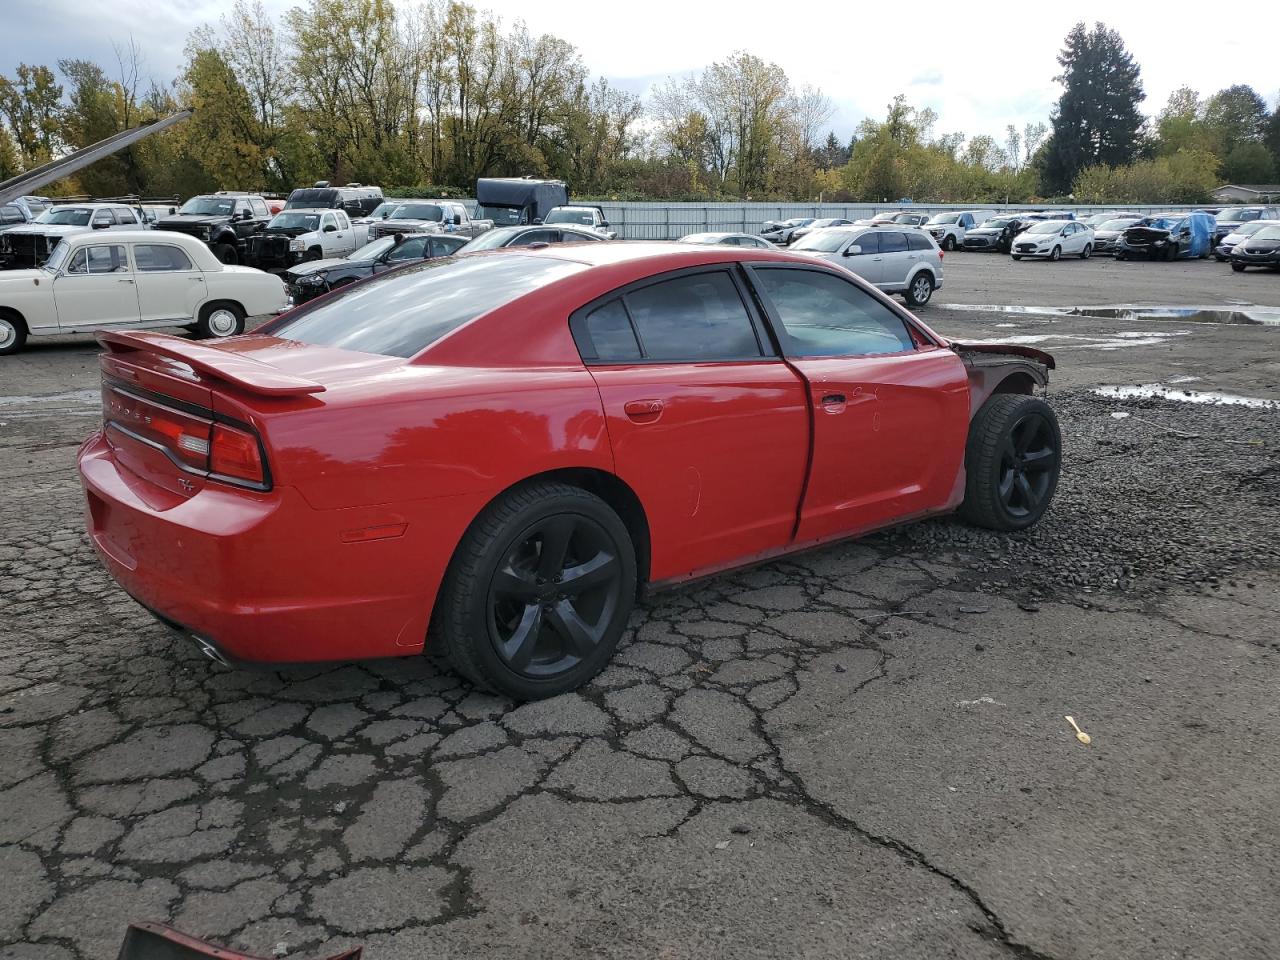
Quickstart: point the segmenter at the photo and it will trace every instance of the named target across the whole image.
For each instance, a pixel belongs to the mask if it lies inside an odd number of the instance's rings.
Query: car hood
[[[970,229],[966,231],[966,235],[997,235],[1003,232],[1004,228],[992,227],[980,227]]]
[[[1274,252],[1280,248],[1280,241],[1276,240],[1256,240],[1250,239],[1237,246],[1246,253],[1270,253]]]
[[[299,277],[311,274],[328,269],[341,266],[349,266],[357,262],[341,258],[327,258],[298,264],[287,271],[288,275]]]
[[[229,222],[229,217],[222,215],[176,215],[163,218],[157,221],[156,226],[160,228],[170,227],[207,226],[221,225]]]
[[[1123,234],[1124,239],[1129,242],[1148,243],[1168,239],[1170,231],[1165,229],[1143,226],[1145,227],[1132,227],[1125,230]]]
[[[51,274],[41,269],[16,269],[0,271],[0,287],[12,291],[22,287],[33,285],[33,280],[37,284],[42,280],[48,281],[53,278]]]
[[[1122,230],[1095,230],[1095,237],[1101,239],[1117,239],[1124,231]]]
[[[391,227],[406,233],[417,232],[423,232],[425,228],[429,230],[440,226],[440,222],[431,220],[399,219],[392,218],[387,220],[378,222],[380,227]]]
[[[16,227],[8,232],[15,234],[25,234],[45,236],[65,236],[90,231],[91,227],[87,226],[40,224],[31,223],[21,227]]]

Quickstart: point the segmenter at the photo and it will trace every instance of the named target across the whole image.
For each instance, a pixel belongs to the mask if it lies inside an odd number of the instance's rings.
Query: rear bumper
[[[119,464],[100,432],[85,442],[78,453],[78,468],[86,496],[86,522],[92,543],[106,569],[123,589],[172,628],[201,639],[226,662],[274,664],[402,656],[422,648],[434,594],[421,585],[432,581],[408,535],[365,542],[345,542],[344,534],[388,519],[372,508],[315,511],[296,491],[286,487],[260,494],[210,484],[186,499],[148,483]]]

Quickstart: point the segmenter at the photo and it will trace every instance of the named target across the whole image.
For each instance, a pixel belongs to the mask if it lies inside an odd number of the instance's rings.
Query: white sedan
[[[1093,251],[1095,230],[1084,223],[1066,220],[1047,220],[1034,223],[1013,239],[1010,252],[1013,260],[1019,260],[1025,257],[1042,257],[1056,262],[1063,256],[1077,256],[1081,259],[1087,259]]]
[[[177,232],[131,231],[80,234],[63,238],[41,268],[0,271],[0,356],[18,352],[29,336],[89,332],[99,329],[187,326],[202,338],[221,338],[243,333],[246,316],[279,312],[286,307],[286,289],[279,277],[252,268],[220,263],[201,240]]]

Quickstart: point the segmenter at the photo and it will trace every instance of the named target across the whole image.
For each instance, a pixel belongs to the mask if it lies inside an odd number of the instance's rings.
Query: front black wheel
[[[634,545],[624,523],[608,505],[588,491],[559,482],[537,482],[507,492],[476,520],[460,544],[444,581],[433,621],[433,632],[439,634],[456,669],[480,686],[520,700],[541,699],[577,689],[608,663],[624,630],[635,599],[637,576]]]
[[[987,400],[971,423],[965,457],[966,489],[960,512],[964,519],[976,525],[1003,531],[1022,530],[1034,525],[1046,511],[1055,491],[1061,464],[1061,434],[1056,416],[1049,405],[1038,398],[1021,394],[997,394]]]
[[[1236,272],[1243,272],[1246,268],[1244,263],[1238,262],[1233,261],[1231,264],[1232,270]]]
[[[943,239],[942,248],[944,251],[951,252],[955,250],[957,246],[956,239],[954,236],[949,234]]]

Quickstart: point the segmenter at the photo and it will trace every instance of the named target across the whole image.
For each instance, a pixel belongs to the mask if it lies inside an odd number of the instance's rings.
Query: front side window
[[[404,262],[422,259],[426,254],[428,237],[410,237],[389,253],[386,258],[387,262]]]
[[[834,275],[811,270],[759,267],[755,271],[764,292],[772,302],[789,341],[787,353],[798,357],[866,356],[913,351],[914,344],[904,322],[888,307],[852,283]]]
[[[134,259],[137,270],[141,272],[189,271],[195,269],[184,251],[175,246],[167,244],[135,244],[133,248]]]
[[[819,253],[831,253],[840,249],[850,238],[851,234],[847,231],[828,230],[810,233],[792,246],[791,250]]]
[[[752,322],[735,284],[727,271],[715,271],[672,278],[637,289],[625,295],[625,302],[635,328],[644,358],[652,360],[687,361],[709,361],[757,358],[762,355]]]
[[[337,228],[337,222],[335,216],[332,214],[324,214],[322,222],[322,229],[332,227],[335,231]]]
[[[124,273],[130,271],[124,246],[103,244],[80,249],[72,258],[67,269],[67,274],[93,274]]]

